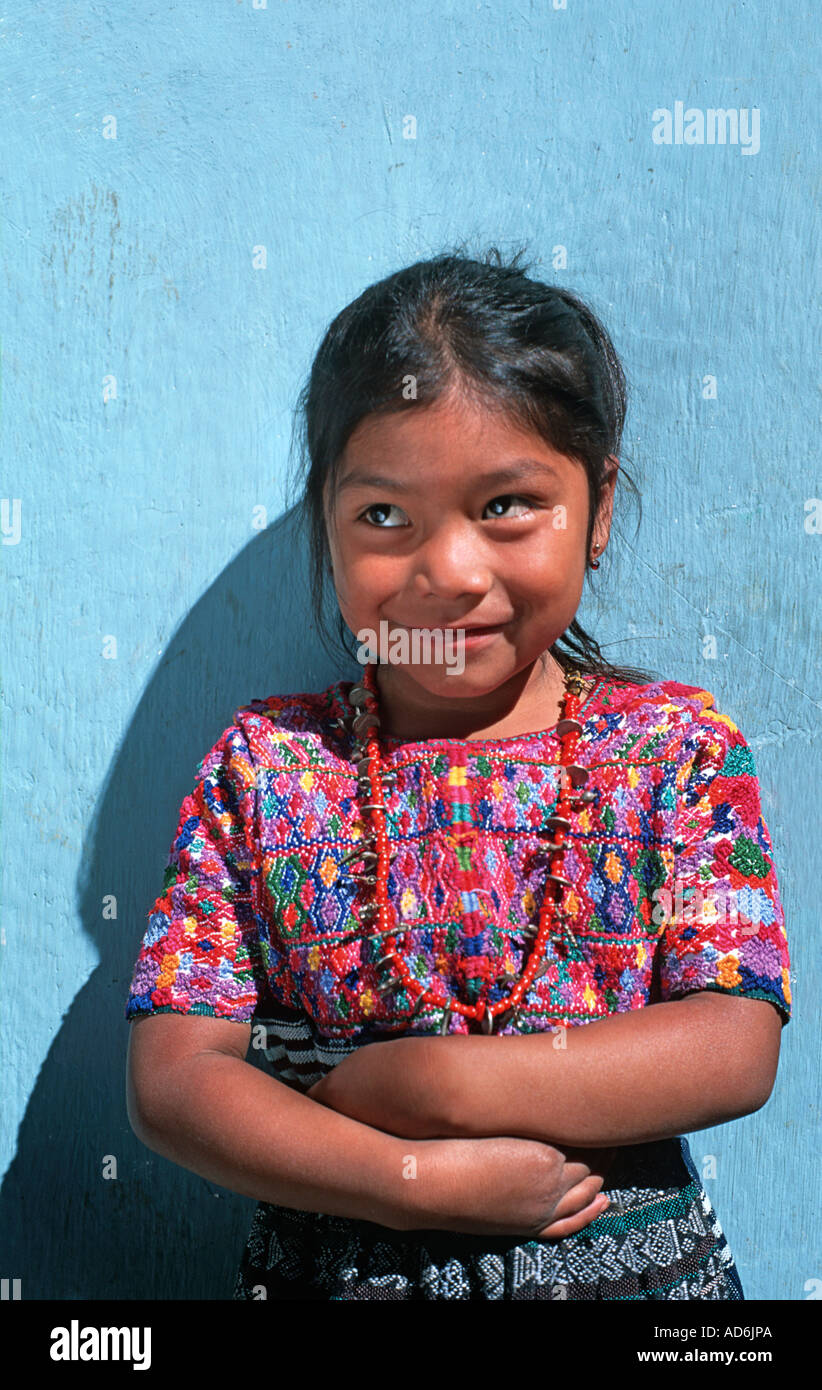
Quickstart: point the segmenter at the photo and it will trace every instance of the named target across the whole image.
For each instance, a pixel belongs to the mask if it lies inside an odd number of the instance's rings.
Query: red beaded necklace
[[[375,936],[384,941],[384,952],[376,965],[395,969],[399,978],[387,978],[376,988],[380,995],[404,988],[416,998],[409,1017],[415,1017],[425,1004],[444,1011],[439,1033],[447,1033],[453,1012],[480,1022],[483,1033],[493,1034],[495,1023],[510,1023],[530,985],[550,967],[544,958],[547,942],[568,919],[559,909],[558,895],[572,884],[560,872],[562,852],[570,843],[561,836],[569,827],[574,801],[591,802],[596,793],[578,790],[588,781],[588,771],[573,761],[582,727],[578,719],[585,677],[573,668],[566,673],[562,715],[554,729],[561,739],[560,792],[555,813],[545,822],[553,837],[545,846],[550,860],[538,926],[525,927],[525,934],[533,939],[533,947],[524,971],[507,997],[493,1004],[482,998],[474,1004],[465,1004],[452,995],[443,1001],[434,988],[426,987],[412,975],[397,948],[397,936],[403,937],[402,928],[396,925],[397,911],[389,902],[387,884],[391,858],[382,786],[393,781],[396,775],[383,765],[378,735],[379,724],[376,668],[373,662],[366,667],[362,683],[353,685],[347,697],[355,712],[352,727],[358,742],[354,752],[358,768],[358,789],[369,797],[361,809],[369,812],[374,829],[341,862],[364,861],[364,870],[345,870],[354,880],[375,885],[375,902],[362,909],[365,916],[378,918]],[[487,971],[484,978],[490,986],[491,978]]]

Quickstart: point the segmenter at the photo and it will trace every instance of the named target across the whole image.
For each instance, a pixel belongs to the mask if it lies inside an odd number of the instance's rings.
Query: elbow
[[[173,1158],[173,1146],[168,1136],[168,1132],[164,1130],[161,1124],[143,1109],[139,1108],[133,1110],[128,1106],[128,1116],[131,1129],[142,1145],[153,1153],[165,1158]]]
[[[129,1123],[133,1133],[145,1146],[156,1152],[159,1152],[159,1131],[154,1108],[151,1102],[151,1096],[145,1094],[137,1084],[133,1075],[129,1070],[126,1083],[126,1107]]]
[[[129,1098],[127,1104],[127,1111],[130,1127],[135,1136],[147,1147],[153,1148],[152,1133],[144,1111]]]
[[[744,1101],[744,1108],[740,1108],[740,1114],[751,1114],[764,1107],[773,1092],[779,1066],[781,1035],[781,1024],[770,1005],[765,1009],[763,1004],[764,1012],[757,1021],[760,1025],[759,1031],[747,1036],[738,1045],[738,1060],[735,1069],[735,1091],[738,1099]],[[762,1020],[767,1025],[763,1031]]]
[[[775,1072],[774,1075],[769,1077],[753,1094],[749,1110],[745,1113],[752,1113],[763,1108],[769,1099],[773,1091],[775,1082]]]
[[[752,1095],[742,1107],[736,1106],[734,1112],[730,1118],[735,1119],[740,1119],[755,1113],[764,1107],[768,1100],[770,1095],[770,1090],[767,1094],[757,1093],[756,1095]]]
[[[754,1113],[765,1106],[773,1091],[776,1077],[776,1065],[763,1070],[755,1078],[747,1077],[736,1089],[735,1095],[737,1106],[742,1102],[741,1106],[738,1110],[737,1117]]]
[[[706,1127],[742,1118],[763,1108],[772,1094],[776,1076],[776,1066],[758,1064],[755,1070],[749,1067],[742,1071],[729,1071],[726,1066],[715,1079],[713,1086],[703,1085],[699,1093],[700,1102],[710,1094],[711,1100],[710,1109],[715,1112],[715,1118],[706,1122]]]

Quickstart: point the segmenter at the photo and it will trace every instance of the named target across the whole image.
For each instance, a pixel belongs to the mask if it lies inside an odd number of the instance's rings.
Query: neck
[[[381,733],[404,739],[447,738],[475,740],[536,732],[552,727],[562,716],[565,693],[565,673],[553,657],[547,652],[544,661],[539,659],[494,690],[466,698],[448,698],[430,693],[405,671],[395,666],[378,664],[375,668],[375,682],[379,707]]]

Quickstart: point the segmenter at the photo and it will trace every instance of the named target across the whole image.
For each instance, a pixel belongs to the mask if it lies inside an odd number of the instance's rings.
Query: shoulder
[[[243,740],[250,763],[269,762],[276,755],[289,766],[310,765],[324,759],[338,732],[337,722],[351,712],[343,693],[348,683],[338,680],[319,691],[302,691],[251,699],[233,712],[233,724],[225,734]]]
[[[724,759],[732,749],[737,748],[736,760],[746,772],[753,772],[753,762],[745,737],[733,718],[719,709],[714,694],[701,686],[670,680],[660,680],[644,684],[609,682],[602,698],[602,707],[618,715],[622,733],[673,745],[678,744],[684,752],[692,754],[698,761]]]

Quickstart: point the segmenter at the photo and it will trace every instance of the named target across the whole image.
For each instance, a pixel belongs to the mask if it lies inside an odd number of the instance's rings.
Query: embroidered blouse
[[[305,1091],[353,1048],[386,1036],[439,1032],[449,993],[468,1003],[505,999],[524,968],[532,945],[522,928],[538,923],[548,861],[544,852],[559,793],[560,740],[554,728],[488,740],[404,739],[380,733],[384,765],[396,774],[383,790],[393,862],[387,887],[398,914],[397,939],[414,977],[438,989],[443,1007],[425,1006],[414,1015],[411,992],[377,993],[380,941],[364,909],[373,890],[348,877],[342,859],[370,828],[359,804],[347,680],[323,690],[254,699],[241,708],[197,768],[193,789],[183,800],[160,894],[150,909],[126,1005],[126,1019],[172,1010],[256,1024],[251,1036],[278,1078]],[[588,769],[593,800],[573,811],[562,863],[565,920],[547,946],[547,966],[500,1034],[573,1026],[703,989],[770,1000],[785,1025],[791,1014],[790,964],[782,903],[751,749],[734,721],[719,712],[709,691],[669,680],[641,685],[601,678],[582,704],[576,761]],[[447,1031],[467,1032],[470,1021],[454,1012]]]

